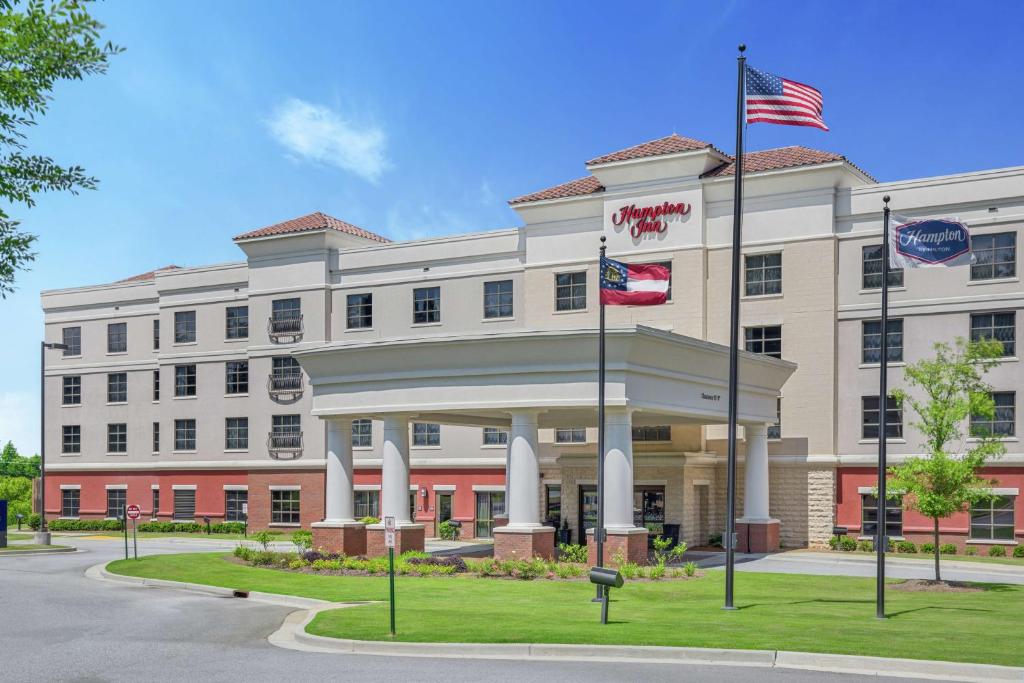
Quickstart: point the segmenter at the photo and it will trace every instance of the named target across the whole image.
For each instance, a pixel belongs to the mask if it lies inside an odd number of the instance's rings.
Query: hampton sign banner
[[[691,204],[680,202],[672,202],[666,201],[659,204],[644,206],[638,206],[632,203],[621,206],[611,214],[611,221],[613,226],[618,229],[628,229],[632,238],[639,239],[646,235],[655,235],[666,232],[670,220],[678,220],[689,215],[692,209]]]
[[[913,220],[892,216],[889,233],[890,245],[890,267],[897,268],[944,267],[966,265],[971,264],[970,234],[965,224],[953,219],[935,219]]]

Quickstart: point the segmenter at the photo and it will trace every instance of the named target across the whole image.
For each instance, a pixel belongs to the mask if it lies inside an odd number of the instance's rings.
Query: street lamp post
[[[45,451],[45,411],[46,407],[45,394],[45,349],[53,349],[66,350],[68,346],[62,343],[49,343],[42,340],[40,350],[40,470],[39,503],[40,524],[34,540],[36,545],[50,545],[51,539],[46,518],[45,497],[45,470],[46,466]]]

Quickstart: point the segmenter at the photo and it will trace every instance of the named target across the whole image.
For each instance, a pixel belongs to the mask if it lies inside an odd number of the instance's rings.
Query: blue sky
[[[750,129],[748,150],[795,144],[841,152],[882,181],[1024,164],[1024,140],[1015,117],[1022,108],[1017,45],[1024,9],[1015,3],[649,2],[227,2],[109,1],[94,8],[110,38],[128,49],[114,59],[108,75],[59,86],[50,113],[32,133],[32,150],[82,165],[102,181],[98,190],[78,196],[46,195],[34,209],[16,211],[27,229],[41,236],[34,270],[19,276],[19,292],[0,303],[5,352],[0,359],[0,443],[12,438],[24,452],[37,450],[39,290],[111,281],[169,263],[195,265],[237,260],[242,255],[229,238],[238,233],[319,209],[397,240],[518,225],[506,199],[583,175],[587,158],[674,132],[713,142],[731,154],[734,142],[735,46],[743,40],[751,65],[820,87],[831,132],[759,124]]]

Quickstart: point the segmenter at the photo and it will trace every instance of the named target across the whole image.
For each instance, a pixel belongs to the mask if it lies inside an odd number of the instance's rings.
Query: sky
[[[37,262],[18,277],[18,291],[0,303],[3,352],[0,356],[0,444],[12,439],[24,454],[38,451],[38,345],[42,333],[41,290],[105,283],[168,264],[203,265],[242,259],[232,235],[319,210],[397,240],[519,226],[507,199],[585,175],[585,160],[675,132],[735,151],[736,44],[745,41],[750,65],[821,88],[829,131],[757,124],[748,130],[747,151],[796,144],[839,152],[882,181],[1023,165],[1024,143],[1016,118],[1023,107],[1017,46],[1024,8],[1020,3],[760,2],[468,2],[323,2],[107,0],[92,10],[107,26],[104,37],[125,47],[105,75],[58,85],[48,113],[31,132],[30,151],[82,166],[101,181],[95,192],[42,195],[35,208],[14,210],[25,229],[39,235]]]

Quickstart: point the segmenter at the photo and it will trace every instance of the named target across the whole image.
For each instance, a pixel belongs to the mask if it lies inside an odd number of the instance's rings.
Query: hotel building
[[[42,292],[46,340],[69,345],[46,356],[47,517],[114,518],[126,503],[140,504],[145,520],[244,519],[254,528],[314,528],[318,543],[354,554],[379,552],[382,533],[360,518],[396,516],[401,548],[419,547],[443,520],[460,521],[463,537],[495,537],[497,555],[549,554],[556,526],[582,542],[596,518],[598,247],[603,234],[612,259],[666,264],[673,274],[668,304],[644,307],[608,307],[607,525],[611,552],[641,558],[651,534],[673,535],[694,546],[708,543],[724,529],[726,380],[734,159],[708,143],[674,135],[591,159],[582,178],[511,200],[521,227],[397,243],[319,212],[236,236],[244,261],[199,267],[168,267],[110,284]],[[1007,454],[987,470],[1000,498],[942,522],[943,539],[959,544],[1015,544],[1024,529],[1019,493],[1024,475],[1015,400],[1024,380],[1015,345],[1024,293],[1016,264],[1018,235],[1024,222],[1024,166],[881,184],[840,154],[789,147],[749,153],[746,160],[741,304],[739,548],[753,550],[823,544],[838,523],[855,535],[872,536],[881,516],[890,536],[925,541],[931,523],[892,501],[880,515],[873,491],[877,450],[881,210],[886,193],[895,212],[917,217],[956,216],[970,227],[976,262],[968,267],[893,272],[891,281],[890,386],[902,386],[902,365],[930,355],[933,342],[987,336],[1003,340],[1006,355],[989,376],[999,410],[990,427],[1006,441]],[[895,406],[889,406],[889,452],[893,462],[920,450],[921,436]]]

